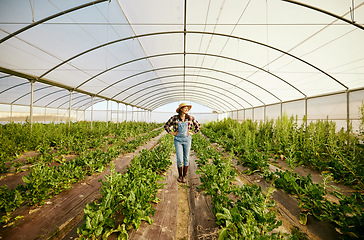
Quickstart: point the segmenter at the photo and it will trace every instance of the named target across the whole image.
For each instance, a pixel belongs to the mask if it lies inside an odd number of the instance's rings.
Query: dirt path
[[[172,156],[171,159],[173,163],[170,169],[166,172],[165,176],[165,180],[162,182],[165,184],[164,188],[159,190],[157,197],[162,200],[153,206],[156,210],[155,214],[152,218],[153,220],[153,224],[149,224],[143,221],[138,230],[132,230],[129,234],[129,239],[132,240],[162,239],[168,240],[172,240],[176,239],[177,228],[178,218],[178,210],[177,203],[179,198],[178,183],[176,180],[178,175],[174,156]],[[115,238],[108,238],[111,239],[116,239],[116,235]]]
[[[24,239],[28,240],[35,239],[47,239],[56,233],[57,233],[54,239],[61,239],[71,228],[71,234],[74,230],[75,224],[77,224],[83,215],[83,210],[86,203],[89,203],[100,197],[100,192],[101,184],[99,180],[104,178],[105,174],[110,174],[110,170],[108,169],[104,171],[104,172],[87,177],[84,181],[74,184],[72,188],[64,191],[46,202],[49,203],[39,207],[32,207],[24,206],[15,212],[16,215],[25,216],[18,221],[16,226],[11,228],[0,229],[0,239],[9,239],[20,240]],[[158,136],[137,149],[134,153],[129,153],[121,156],[113,161],[115,165],[116,170],[121,172],[125,171],[131,160],[133,158],[143,149],[150,149],[154,147],[159,139],[162,135]]]
[[[213,213],[210,199],[203,194],[202,190],[196,189],[200,184],[199,176],[196,174],[197,166],[195,161],[197,156],[193,152],[191,153],[189,170],[187,174],[187,184],[177,182],[178,175],[175,155],[171,155],[172,166],[167,172],[165,181],[166,185],[157,195],[161,200],[155,207],[156,211],[154,216],[152,225],[143,222],[137,231],[132,231],[129,235],[129,239],[136,240],[150,240],[161,239],[166,240],[170,239],[175,240],[205,240],[218,238],[218,229],[215,217]]]

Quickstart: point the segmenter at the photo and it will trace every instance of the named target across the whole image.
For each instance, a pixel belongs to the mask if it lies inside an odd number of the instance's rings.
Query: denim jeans
[[[178,125],[178,130],[179,134],[178,135],[174,137],[174,142],[176,153],[177,161],[177,165],[178,167],[187,166],[189,165],[189,157],[191,146],[191,140],[192,140],[191,136],[187,134],[188,132],[188,123],[186,122],[179,122]]]

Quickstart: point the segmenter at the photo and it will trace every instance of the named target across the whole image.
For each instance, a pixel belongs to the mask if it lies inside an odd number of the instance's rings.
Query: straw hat
[[[192,107],[192,106],[185,103],[181,103],[177,109],[176,110],[177,113],[179,113],[179,110],[184,107],[187,106],[188,106],[189,110],[188,108],[188,112]]]

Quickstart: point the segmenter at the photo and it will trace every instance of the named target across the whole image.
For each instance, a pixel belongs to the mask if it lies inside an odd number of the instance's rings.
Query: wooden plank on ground
[[[17,211],[17,213],[25,217],[18,221],[15,227],[3,229],[0,230],[0,238],[5,239],[23,240],[42,239],[47,239],[58,231],[61,233],[54,238],[58,239],[62,238],[62,229],[70,223],[75,224],[72,220],[78,216],[82,215],[86,203],[89,203],[100,197],[100,192],[101,184],[99,180],[104,178],[105,175],[110,173],[110,169],[106,169],[105,171],[97,175],[93,175],[88,177],[82,182],[74,184],[71,189],[67,189],[60,194],[47,201],[50,203],[37,208],[25,206]],[[161,134],[144,145],[138,148],[136,152],[123,155],[114,161],[116,169],[119,171],[124,171],[130,163],[131,159],[138,154],[143,149],[149,149],[155,146],[155,145],[161,136]]]
[[[132,230],[129,234],[129,239],[132,240],[156,240],[154,239],[172,240],[176,239],[177,225],[177,213],[178,191],[178,184],[177,180],[178,175],[177,170],[175,156],[172,156],[171,159],[173,163],[171,167],[167,172],[164,179],[163,183],[167,184],[158,192],[157,197],[161,199],[159,203],[155,205],[156,212],[152,218],[153,220],[153,224],[149,224],[143,221],[138,230]]]
[[[201,239],[205,240],[210,239],[217,239],[219,230],[217,225],[215,216],[213,212],[212,202],[209,197],[204,195],[203,190],[197,188],[201,183],[199,175],[196,174],[197,167],[196,160],[197,158],[195,153],[191,152],[190,161],[188,172],[187,184],[189,185],[189,192],[188,197],[190,209],[189,231],[190,239],[193,240]]]

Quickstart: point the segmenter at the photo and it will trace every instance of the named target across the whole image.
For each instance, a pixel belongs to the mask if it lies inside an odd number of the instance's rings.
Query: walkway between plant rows
[[[164,188],[159,191],[157,196],[161,201],[153,206],[156,210],[153,218],[153,225],[143,221],[138,230],[132,230],[128,232],[130,240],[150,240],[161,239],[165,240],[186,239],[218,239],[218,229],[215,217],[212,211],[211,201],[203,194],[202,190],[195,188],[200,185],[200,178],[196,174],[197,165],[196,164],[196,155],[192,152],[190,159],[190,165],[187,177],[187,183],[185,184],[176,182],[178,176],[175,153],[171,155],[172,167],[165,173]],[[77,229],[83,222],[79,221],[72,229],[67,229],[68,233],[53,239],[60,239],[67,240],[77,238]],[[117,239],[117,234],[109,236],[109,240]]]

